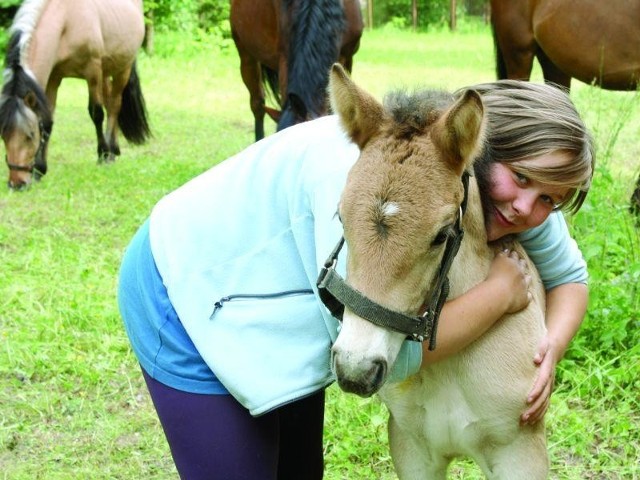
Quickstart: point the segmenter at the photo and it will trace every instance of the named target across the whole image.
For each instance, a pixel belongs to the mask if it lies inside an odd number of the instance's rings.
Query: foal
[[[426,322],[425,336],[434,335],[437,307],[430,317],[415,317],[430,296],[440,296],[437,286],[450,284],[449,299],[461,294],[486,278],[494,253],[487,243],[479,192],[473,175],[465,182],[483,142],[484,110],[480,96],[471,90],[457,99],[443,92],[420,92],[412,96],[397,94],[388,96],[384,107],[350,81],[343,69],[333,66],[330,82],[331,104],[349,135],[362,152],[349,174],[339,207],[348,252],[345,287],[384,309]],[[529,262],[533,299],[525,310],[503,318],[487,333],[455,356],[422,368],[420,372],[400,383],[384,382],[407,335],[419,340],[423,338],[388,321],[386,325],[375,324],[377,313],[366,320],[353,311],[367,311],[346,302],[342,328],[333,347],[333,365],[340,387],[366,397],[378,391],[390,411],[389,432],[393,462],[400,479],[444,479],[452,457],[472,456],[489,479],[530,480],[547,478],[548,462],[543,422],[531,426],[518,424],[524,401],[535,380],[536,370],[532,361],[536,345],[544,334],[544,292],[534,266]],[[458,239],[460,228],[466,232],[456,255],[446,246]],[[447,269],[440,266],[452,260],[446,283]],[[526,258],[524,251],[515,244],[521,257]]]

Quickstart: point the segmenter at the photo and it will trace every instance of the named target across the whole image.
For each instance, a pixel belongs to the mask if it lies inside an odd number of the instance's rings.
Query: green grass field
[[[139,148],[122,143],[122,155],[115,164],[98,166],[93,128],[87,113],[86,85],[79,80],[66,79],[60,91],[49,155],[49,174],[29,191],[15,193],[0,187],[0,477],[8,479],[172,479],[178,477],[117,312],[115,293],[120,258],[130,238],[159,197],[253,142],[253,123],[234,48],[228,43],[205,46],[158,34],[155,56],[140,55],[139,68],[154,133],[153,141]],[[589,263],[591,298],[588,317],[559,369],[556,390],[547,420],[553,479],[640,479],[640,293],[640,243],[638,230],[626,208],[640,165],[640,102],[635,93],[607,92],[574,82],[572,97],[597,139],[599,159],[593,190],[581,211],[570,225]],[[494,79],[493,52],[489,30],[479,27],[453,33],[366,32],[354,64],[353,78],[379,98],[390,88],[431,86],[452,89]],[[386,413],[378,400],[346,396],[333,385],[329,390],[325,439],[327,479],[394,479],[386,442]],[[472,464],[461,460],[452,466],[452,479],[483,478]]]

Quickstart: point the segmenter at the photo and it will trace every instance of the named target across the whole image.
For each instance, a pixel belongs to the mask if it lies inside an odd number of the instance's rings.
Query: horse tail
[[[279,89],[279,79],[278,72],[269,68],[263,64],[261,64],[262,78],[263,83],[267,88],[268,95],[272,96],[278,106],[281,106],[281,101]]]
[[[496,61],[496,73],[497,79],[507,79],[507,71],[503,53],[500,46],[495,26],[493,19],[491,21],[491,26],[494,45],[494,49]]]
[[[146,104],[142,92],[136,66],[136,62],[134,61],[128,82],[123,91],[122,96],[122,104],[121,109],[118,115],[118,124],[123,135],[128,141],[134,144],[143,144],[147,139],[151,137],[151,132],[147,117]]]

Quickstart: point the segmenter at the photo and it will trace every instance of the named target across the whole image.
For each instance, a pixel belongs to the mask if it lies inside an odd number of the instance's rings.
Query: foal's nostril
[[[372,370],[373,384],[377,386],[381,386],[385,378],[386,378],[387,362],[383,360],[375,360],[373,363]]]

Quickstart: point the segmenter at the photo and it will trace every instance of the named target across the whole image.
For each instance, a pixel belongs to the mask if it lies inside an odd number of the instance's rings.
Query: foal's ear
[[[373,135],[377,133],[382,122],[383,112],[383,107],[375,98],[357,86],[349,77],[342,66],[337,63],[331,67],[329,82],[329,95],[332,111],[339,115],[343,127],[351,139],[362,149]]]
[[[456,172],[460,174],[471,165],[482,147],[484,139],[485,113],[481,97],[475,90],[466,90],[462,96],[450,107],[434,125],[431,133],[433,141],[443,152],[444,156]]]

